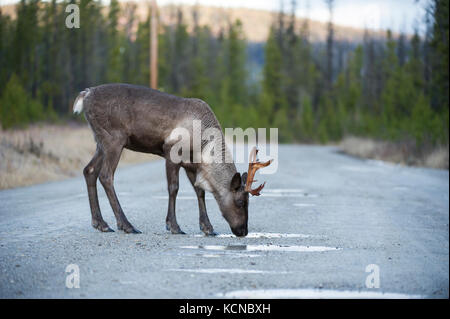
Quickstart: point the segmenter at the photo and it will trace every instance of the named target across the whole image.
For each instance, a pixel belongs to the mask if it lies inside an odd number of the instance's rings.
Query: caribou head
[[[248,172],[241,174],[236,172],[233,176],[230,183],[228,195],[222,200],[218,201],[220,207],[223,215],[229,224],[232,231],[236,236],[246,236],[248,233],[248,211],[249,193],[253,196],[259,196],[261,191],[265,187],[265,182],[256,188],[252,190],[252,183],[257,181],[254,178],[257,170],[261,168],[266,167],[271,164],[272,160],[262,163],[257,160],[257,155],[258,151],[255,146],[250,153]]]

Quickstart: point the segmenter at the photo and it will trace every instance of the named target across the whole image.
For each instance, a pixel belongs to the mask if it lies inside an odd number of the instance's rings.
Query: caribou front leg
[[[207,236],[215,236],[218,234],[214,230],[209,220],[207,213],[205,202],[205,191],[199,187],[195,186],[196,174],[192,171],[185,169],[187,175],[196,193],[198,201],[199,211],[199,220],[200,230]]]

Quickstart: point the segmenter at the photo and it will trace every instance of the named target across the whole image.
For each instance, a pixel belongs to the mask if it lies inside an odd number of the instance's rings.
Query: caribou
[[[184,234],[177,222],[175,211],[176,198],[179,188],[179,169],[183,167],[198,199],[200,229],[206,235],[216,235],[208,217],[205,202],[205,190],[212,193],[223,216],[236,236],[246,236],[248,232],[248,217],[249,195],[258,196],[266,183],[252,190],[252,185],[257,170],[271,164],[272,160],[262,163],[256,160],[257,148],[251,150],[248,171],[240,175],[233,161],[226,160],[230,155],[223,137],[220,148],[222,161],[201,161],[197,162],[188,160],[177,162],[171,159],[171,150],[178,141],[173,134],[174,130],[181,127],[190,132],[193,132],[193,121],[200,121],[202,130],[215,127],[222,135],[222,128],[214,113],[207,103],[199,99],[179,97],[145,87],[127,84],[104,84],[81,91],[75,100],[73,108],[74,114],[83,112],[96,141],[96,152],[83,171],[86,182],[92,218],[92,226],[103,233],[113,231],[103,219],[100,209],[97,192],[98,178],[105,191],[117,221],[117,228],[127,233],[141,233],[127,219],[121,207],[114,188],[114,174],[124,148],[134,151],[155,154],[163,157],[165,161],[167,184],[169,197],[166,221],[166,229],[174,234]],[[192,159],[195,155],[192,150],[187,158]],[[205,141],[201,141],[201,148],[205,147]]]

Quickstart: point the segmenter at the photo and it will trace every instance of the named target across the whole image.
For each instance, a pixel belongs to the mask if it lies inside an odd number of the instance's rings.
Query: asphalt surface
[[[206,198],[211,222],[221,237],[202,237],[198,224],[198,209],[195,194],[183,171],[177,203],[177,220],[187,235],[172,235],[165,230],[167,198],[164,162],[160,161],[120,168],[116,174],[115,183],[119,199],[129,220],[142,234],[126,234],[117,230],[113,214],[103,190],[99,184],[99,198],[104,219],[117,232],[101,233],[91,227],[89,205],[83,177],[0,192],[0,298],[210,298],[233,297],[366,297],[449,298],[449,171],[406,167],[354,158],[337,153],[334,147],[304,146],[280,146],[278,173],[257,178],[268,181],[261,197],[251,198],[249,212],[249,238],[234,238],[211,195]],[[373,264],[379,269],[379,288],[366,288],[367,266]],[[66,266],[76,264],[79,270],[79,288],[68,288]]]

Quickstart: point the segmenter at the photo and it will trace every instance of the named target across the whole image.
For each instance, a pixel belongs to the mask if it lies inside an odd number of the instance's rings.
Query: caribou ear
[[[242,184],[245,185],[247,181],[247,176],[248,176],[247,172],[244,172],[242,175]]]
[[[230,186],[230,190],[232,191],[236,191],[242,186],[242,182],[240,173],[235,173],[231,181]]]

